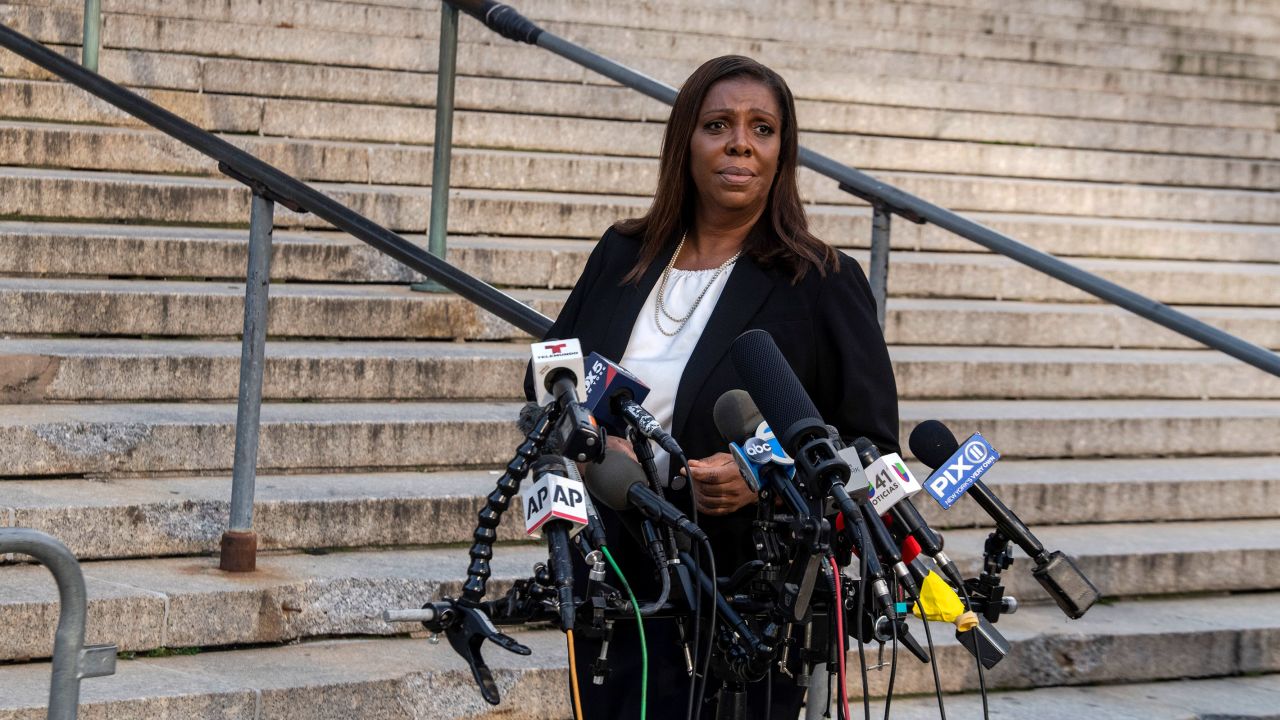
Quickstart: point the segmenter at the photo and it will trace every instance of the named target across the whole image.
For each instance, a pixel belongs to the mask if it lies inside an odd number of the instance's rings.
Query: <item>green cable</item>
[[[641,678],[641,693],[640,720],[646,720],[647,714],[647,692],[648,666],[647,647],[643,621],[639,608],[639,604],[629,584],[606,546],[601,545],[600,549],[622,584],[628,595],[636,616],[642,657]]]

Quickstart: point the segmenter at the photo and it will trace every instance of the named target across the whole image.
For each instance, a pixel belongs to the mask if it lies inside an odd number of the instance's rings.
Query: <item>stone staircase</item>
[[[224,575],[213,556],[228,514],[249,196],[203,157],[0,50],[0,523],[54,533],[85,561],[91,642],[115,642],[126,655],[116,676],[83,684],[83,718],[567,718],[563,640],[553,631],[523,630],[531,658],[488,650],[505,703],[490,709],[453,653],[373,617],[459,588],[476,509],[512,452],[527,338],[456,297],[410,292],[415,275],[317,220],[278,208],[255,524],[263,550],[257,574]],[[785,3],[521,0],[517,7],[549,29],[676,85],[705,57],[745,52],[781,70],[796,91],[805,144],[1256,343],[1280,349],[1280,8],[1268,0],[801,0]],[[1048,545],[1070,552],[1110,600],[1068,622],[1018,563],[1006,576],[1025,607],[999,624],[1015,651],[988,675],[994,717],[1274,718],[1280,703],[1280,380],[1116,309],[938,229],[895,222],[886,332],[901,392],[902,436],[923,419],[940,418],[960,432],[980,430],[1006,455],[991,482]],[[420,242],[428,218],[438,5],[430,0],[105,0],[103,73]],[[642,211],[653,188],[665,107],[535,48],[515,45],[462,18],[448,259],[553,316],[599,234],[615,219]],[[0,720],[43,718],[57,600],[43,568],[0,565]],[[870,209],[806,170],[802,186],[816,232],[866,262]],[[0,21],[77,57],[81,18],[77,0],[0,1]],[[934,634],[951,714],[978,715],[973,660],[948,633]],[[929,514],[962,566],[976,568],[987,521],[969,504]],[[907,661],[898,669],[894,717],[937,717],[928,667]],[[508,541],[495,559],[496,593],[546,553],[538,546]],[[872,672],[872,692],[884,694],[887,674]]]

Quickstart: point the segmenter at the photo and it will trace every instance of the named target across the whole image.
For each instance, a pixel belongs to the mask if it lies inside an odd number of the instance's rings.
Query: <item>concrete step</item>
[[[1245,455],[1273,446],[1271,438],[1280,426],[1280,407],[1275,403],[1243,401],[1147,401],[1143,402],[1098,400],[1094,401],[909,401],[900,403],[901,437],[906,438],[913,427],[926,419],[941,419],[960,436],[979,431],[1004,455],[1026,458]]]
[[[1037,7],[1030,3],[897,3],[887,6],[873,1],[849,2],[833,5],[817,2],[799,2],[766,7],[758,6],[741,7],[729,0],[701,4],[723,10],[737,8],[746,13],[802,26],[817,23],[840,22],[847,25],[852,17],[863,18],[870,25],[878,27],[902,26],[1002,36],[1028,36],[1107,43],[1128,43],[1132,45],[1162,47],[1174,46],[1213,52],[1252,54],[1270,48],[1274,41],[1262,37],[1203,27],[1198,34],[1185,33],[1174,18],[1163,18],[1164,22],[1155,22],[1156,18],[1128,19],[1123,16],[1136,8],[1113,4],[1107,17],[1081,11],[1085,3],[1071,3],[1070,9]],[[661,0],[656,4],[669,7],[676,4]]]
[[[255,130],[257,126],[287,113],[288,106],[271,98],[288,98],[431,107],[435,101],[435,75],[264,61],[206,58],[185,55],[106,50],[101,59],[104,74],[130,86],[169,88],[148,93],[209,130]],[[925,103],[914,107],[883,105],[870,95],[863,101],[841,103],[799,99],[798,111],[803,130],[972,141],[1041,147],[1097,148],[1127,151],[1273,159],[1279,142],[1273,123],[1260,125],[1258,129],[1168,124],[1169,118],[1145,123],[1085,119],[1066,105],[1056,110],[1072,117],[1026,116],[993,106],[977,112],[954,108],[943,111]],[[510,73],[495,66],[492,77],[467,77],[457,88],[454,141],[461,145],[491,145],[497,132],[484,112],[495,108],[494,98],[505,98],[499,112],[525,111],[539,116],[523,118],[521,147],[651,155],[659,146],[661,127],[653,124],[634,125],[622,135],[605,118],[650,120],[666,118],[665,106],[620,89],[565,86],[566,82],[591,82],[590,78],[565,75],[560,65],[548,66],[536,59],[518,65],[544,71],[543,83],[502,79]],[[93,105],[80,91],[58,84],[5,79],[0,88],[11,102],[8,117],[59,119],[120,123],[122,119]],[[432,117],[382,111],[377,123],[361,123],[364,132],[397,132],[393,137],[429,143]],[[0,76],[47,79],[51,76],[11,55],[0,55]],[[473,74],[492,61],[493,48],[480,45],[475,59],[459,61]],[[584,93],[607,94],[596,104],[583,103]],[[78,58],[78,46],[60,46],[69,57]],[[219,105],[217,114],[202,109],[201,100]],[[552,117],[570,107],[580,117]],[[340,128],[339,119],[329,118],[329,127]],[[196,98],[173,90],[199,91]],[[1177,120],[1186,121],[1185,102]],[[22,86],[24,95],[18,97],[12,88]],[[463,55],[472,45],[462,44]]]
[[[0,222],[0,274],[66,277],[195,278],[236,280],[243,277],[246,265],[247,232],[231,230],[71,225]],[[889,291],[893,297],[937,297],[1022,300],[1041,302],[1098,302],[1095,297],[1001,256],[976,253],[923,253],[901,250],[892,255]],[[1164,303],[1194,305],[1273,306],[1280,303],[1280,265],[1224,262],[1128,260],[1081,258],[1070,261],[1076,266]],[[495,286],[566,288],[573,286],[594,244],[585,241],[524,238],[490,238],[463,236],[449,240],[448,259],[460,268]],[[281,233],[274,235],[272,275],[274,281],[404,283],[420,281],[422,277],[356,240],[336,233]],[[850,248],[845,250],[867,268],[868,252]],[[409,241],[425,245],[425,237],[409,236]]]
[[[856,159],[860,169],[871,171],[974,175],[1029,179],[1269,190],[1280,184],[1280,162],[1023,147],[986,144],[857,137],[814,132],[801,137],[805,146],[838,159]],[[484,150],[454,146],[451,186],[627,194],[656,185],[657,160],[619,157],[616,145],[603,156],[593,154],[609,145],[605,138],[573,136],[580,141],[567,155],[530,154],[494,149],[523,146],[528,129],[518,116],[486,118],[509,127],[506,134],[486,137]],[[135,129],[21,122],[0,122],[0,165],[123,172],[218,176],[206,157],[159,133]],[[371,145],[347,141],[299,140],[231,135],[225,139],[300,179],[316,181],[422,185],[431,177],[431,148]],[[823,177],[807,173],[802,191],[811,200],[836,203],[852,201]],[[656,155],[657,141],[640,155]]]
[[[1069,534],[1054,534],[1056,525],[1076,526],[1091,523],[1144,523],[1108,526],[1087,525],[1107,537],[1117,533],[1140,537],[1171,527],[1189,527],[1185,521],[1218,520],[1223,527],[1243,528],[1238,518],[1272,519],[1280,496],[1280,477],[1273,458],[1218,458],[1002,461],[989,485],[1044,541],[1071,552],[1094,546]],[[431,473],[373,473],[309,475],[259,475],[253,524],[263,550],[406,546],[470,542],[477,515],[498,477],[495,471],[442,471]],[[230,483],[226,476],[82,480],[4,480],[0,525],[38,529],[58,537],[82,560],[215,553],[229,514]],[[934,528],[990,527],[992,521],[973,503],[964,501],[944,513],[930,500],[918,497],[916,503]],[[984,531],[958,529],[946,531],[949,551],[958,559],[977,556]],[[519,508],[502,526],[502,538],[520,538]],[[1187,538],[1216,537],[1217,526],[1202,522],[1187,532]],[[1241,530],[1239,534],[1259,543],[1270,534]],[[927,469],[913,463],[919,477],[927,477]],[[1118,589],[1113,594],[1129,594],[1133,589]],[[1155,545],[1136,554],[1155,552]]]
[[[862,169],[1008,177],[1270,189],[1273,175],[1280,179],[1280,164],[1271,162],[1007,146],[956,142],[930,142],[871,137],[857,138],[823,132],[803,136],[805,145],[838,158],[855,158]],[[217,175],[207,158],[155,132],[119,128],[3,121],[0,133],[10,151],[0,155],[0,163],[20,166],[176,174]],[[311,141],[231,135],[225,138],[290,173],[309,180],[390,184],[420,184],[430,176],[431,152],[429,148],[357,144],[344,141]],[[532,167],[520,167],[516,189],[540,189],[539,183],[571,182],[555,189],[627,194],[656,180],[656,166],[650,161],[576,155],[567,158],[539,155]],[[558,147],[537,143],[531,149],[614,155],[626,150],[645,157],[655,154],[659,143],[648,125],[634,125],[647,142],[628,148],[616,144],[617,124],[586,120],[535,118],[532,122],[568,125]],[[520,155],[494,150],[479,152],[459,149],[455,156],[453,184],[460,187],[490,187],[510,169],[500,167]],[[483,115],[473,119],[491,130],[477,140],[490,148],[528,147],[526,118],[514,115]],[[848,197],[830,188],[830,182],[811,175],[805,193],[818,200],[840,202]],[[462,136],[454,146],[463,147],[470,139]],[[558,165],[573,163],[572,173]]]
[[[0,309],[0,332],[23,335],[234,337],[243,329],[243,284],[136,280],[0,278],[0,296],[8,300]],[[885,332],[889,344],[1038,347],[1201,348],[1198,343],[1113,306],[1098,304],[1046,304],[1006,301],[895,298],[889,303]],[[268,334],[277,338],[506,340],[525,337],[524,333],[457,296],[414,292],[405,286],[274,283],[270,292]],[[1264,347],[1280,348],[1280,329],[1275,308],[1181,307],[1190,315]],[[507,294],[553,318],[568,292],[519,289]]]
[[[121,717],[172,720],[183,718],[224,718],[228,720],[286,720],[303,717],[330,720],[353,717],[400,719],[469,717],[486,719],[555,720],[572,717],[567,698],[567,662],[563,635],[552,632],[523,632],[516,635],[535,652],[530,658],[491,649],[485,656],[502,691],[503,705],[495,710],[484,702],[465,663],[444,644],[433,646],[421,639],[335,640],[280,647],[158,658],[141,657],[119,664],[113,677],[85,681],[81,689],[81,713],[85,718],[100,713]],[[0,701],[0,719],[19,720],[44,717],[48,697],[49,667],[47,663],[0,667],[7,693]]]
[[[456,544],[471,542],[478,512],[500,475],[494,470],[436,472],[275,475],[257,476],[253,524],[262,551]],[[5,480],[0,515],[5,526],[39,529],[59,537],[81,560],[188,555],[216,553],[229,516],[230,479],[201,477],[76,480]],[[517,502],[511,511],[515,518],[502,524],[502,539],[524,538],[520,506]]]
[[[518,407],[515,403],[455,402],[445,403],[372,403],[362,404],[264,403],[257,467],[265,472],[377,468],[393,469],[504,465],[510,460],[519,437],[515,429]],[[6,405],[0,425],[5,477],[150,473],[192,473],[225,471],[231,469],[236,411],[235,404],[153,404],[131,405]]]
[[[1280,398],[1280,380],[1217,351],[1137,350],[891,346],[900,399],[1247,399]],[[0,358],[0,403],[171,401],[231,401],[238,395],[240,342],[110,338],[8,338]],[[510,398],[521,381],[528,358],[524,343],[490,343],[275,341],[268,343],[263,394],[266,400],[340,401]]]
[[[0,295],[8,300],[0,310],[0,332],[19,334],[218,337],[238,336],[243,328],[244,283],[0,278]],[[276,337],[416,340],[437,339],[499,340],[526,337],[522,332],[457,295],[413,292],[408,286],[276,283],[269,289],[268,334]],[[517,290],[511,296],[554,318],[568,292],[562,291]]]
[[[1160,218],[1193,221],[1177,228],[1212,233],[1224,230],[1204,222],[1270,224],[1280,222],[1280,206],[1271,192],[1116,186],[1096,184],[881,172],[877,177],[955,211],[970,214],[979,222],[994,220],[1012,230],[1023,220],[1041,220],[1059,213],[1072,216],[1068,222],[1093,227],[1093,232],[1115,235],[1158,229],[1148,225],[1104,224],[1086,216],[1132,219]],[[220,179],[21,168],[0,168],[0,217],[129,222],[147,224],[246,224],[250,192],[240,184]],[[460,188],[451,192],[450,231],[462,234],[507,234],[520,236],[595,237],[616,219],[642,213],[649,203],[648,197]],[[429,216],[429,189],[403,186],[315,183],[314,187],[393,230],[422,231]],[[839,227],[840,219],[867,214],[865,207],[846,205],[814,205],[808,211],[817,232],[830,237],[851,234],[847,226]],[[327,228],[323,221],[277,207],[277,226]],[[1273,237],[1275,228],[1243,229],[1251,236]],[[1023,218],[1000,218],[1004,214],[1041,214]],[[923,231],[906,227],[908,239]],[[517,165],[534,162],[527,155]],[[1032,243],[1039,233],[1028,229]]]
[[[528,359],[528,345],[521,343],[383,342],[372,343],[300,341],[268,343],[262,396],[268,400],[308,401],[341,400],[511,399],[522,381]],[[208,340],[52,339],[7,339],[0,360],[0,377],[4,378],[0,403],[110,401],[233,401],[237,398],[241,342]]]
[[[1274,457],[1126,458],[1042,460],[1003,459],[983,480],[1036,532],[1049,526],[1097,523],[1140,523],[1275,517],[1280,478]],[[925,496],[913,500],[932,526],[943,528],[990,527],[992,520],[974,502],[964,501],[945,511]],[[916,460],[908,463],[918,479],[927,478],[931,471]],[[968,428],[955,428],[957,433],[968,432]]]
[[[22,335],[237,337],[243,328],[243,284],[138,280],[0,278],[0,296],[8,301],[0,307],[0,332]],[[1113,306],[1098,304],[1046,304],[1006,301],[895,298],[889,303],[885,332],[889,344],[1038,347],[1199,348],[1200,344]],[[268,334],[278,338],[507,340],[525,337],[524,333],[457,296],[414,292],[405,286],[274,283],[270,291]],[[1277,309],[1197,306],[1180,308],[1191,315],[1264,347],[1280,347]],[[507,294],[554,318],[568,291],[518,289]]]
[[[232,278],[243,274],[248,229],[17,221],[0,221],[0,272],[17,275]],[[1049,216],[972,214],[973,219],[1058,256],[1206,261],[1203,272],[1212,273],[1219,262],[1280,263],[1280,244],[1273,228],[1248,225],[1062,218]],[[575,282],[592,245],[563,239],[528,237],[512,225],[513,237],[454,235],[448,239],[450,261],[495,283],[508,286],[569,287]],[[352,237],[332,231],[313,230],[303,233],[281,230],[274,232],[272,274],[274,279],[332,282],[413,282],[418,276]],[[869,246],[870,217],[864,208],[810,207],[811,228],[834,245],[852,251]],[[935,227],[896,222],[891,243],[898,251],[980,252],[980,246]],[[535,213],[550,204],[532,195],[520,211]],[[582,229],[582,238],[595,240],[609,221],[602,226]],[[471,197],[472,204],[498,201],[495,195]],[[422,234],[403,233],[414,244],[427,244]],[[908,255],[894,254],[893,265]]]
[[[1071,69],[1051,64],[1049,73],[1026,73],[1030,63],[997,61],[984,75],[974,76],[971,66],[956,64],[945,55],[922,61],[913,52],[888,53],[877,60],[887,75],[868,75],[851,84],[848,73],[798,68],[784,70],[789,83],[801,101],[941,109],[961,111],[1235,128],[1275,131],[1275,111],[1267,105],[1280,99],[1273,81],[1254,81],[1104,69],[1088,69],[1083,78],[1070,78]],[[570,81],[535,70],[532,80],[500,80],[513,74],[510,67],[542,67],[550,60],[538,49],[480,44],[473,51],[490,57],[477,64],[460,64],[464,73],[478,75],[459,82],[459,107],[537,112],[597,117],[666,118],[666,106],[628,89],[601,84],[597,75],[584,84],[580,69]],[[146,47],[148,52],[181,53],[185,58],[178,67],[142,74],[136,68],[119,77],[126,81],[139,74],[144,87],[199,89],[235,94],[249,92],[268,98],[281,94],[282,74],[305,80],[285,94],[305,93],[304,97],[332,97],[334,93],[367,97],[371,91],[385,98],[396,80],[421,86],[386,101],[402,105],[416,97],[421,104],[430,104],[430,78],[412,79],[404,74],[426,72],[422,59],[404,66],[335,71],[271,69],[257,80],[234,74],[247,60],[295,63],[294,50],[278,54],[272,40],[256,54],[240,54],[241,61],[212,64],[208,81],[193,76],[206,49],[141,42],[122,47]],[[692,50],[688,61],[619,57],[615,58],[677,87],[706,55],[703,50]],[[345,78],[372,80],[370,89],[355,91],[322,89]],[[28,78],[48,78],[46,74],[9,59],[6,74]],[[227,34],[242,38],[241,27],[258,34],[265,29],[229,24],[207,41],[218,45]],[[437,57],[434,48],[413,44],[406,53],[416,58]],[[897,72],[898,65],[919,66],[918,77],[903,79]],[[322,65],[352,65],[340,59],[311,60]],[[1187,83],[1153,83],[1153,78],[1183,78]],[[991,94],[1011,84],[1018,86],[1019,93]],[[123,55],[116,65],[137,58],[137,50]],[[494,94],[501,88],[515,88],[510,94]],[[801,118],[815,114],[804,107]],[[334,47],[352,44],[345,38]]]
[[[1063,39],[938,28],[918,28],[908,23],[894,27],[877,27],[870,22],[858,23],[843,13],[822,22],[779,22],[774,18],[718,9],[592,5],[579,1],[553,0],[527,3],[523,11],[557,31],[559,22],[599,26],[607,37],[594,39],[615,45],[614,53],[649,55],[652,50],[636,51],[611,36],[639,29],[671,33],[714,35],[747,44],[760,39],[779,39],[785,42],[847,48],[851,36],[859,47],[948,55],[964,53],[978,58],[1026,63],[1046,63],[1090,69],[1120,67],[1132,73],[1174,74],[1169,81],[1148,80],[1139,87],[1186,89],[1195,83],[1180,82],[1178,74],[1240,76],[1259,82],[1274,79],[1276,70],[1266,55],[1235,55],[1184,48],[1137,46],[1122,42],[1092,42],[1078,37]],[[207,55],[232,54],[328,64],[421,69],[434,52],[411,52],[429,41],[363,32],[373,40],[362,54],[355,33],[295,27],[290,23],[224,22],[108,13],[104,19],[103,40],[105,46],[188,52]],[[39,11],[44,40],[74,42],[65,31],[75,16],[73,11],[52,9]],[[492,42],[496,38],[476,23],[464,23],[460,29],[464,39]],[[433,13],[411,26],[415,35],[425,26],[429,38],[438,23]],[[230,36],[242,38],[231,52],[218,40]],[[389,23],[387,31],[402,33],[403,29]]]
[[[107,712],[139,709],[146,717],[174,717],[213,713],[225,718],[345,717],[356,710],[366,717],[407,718],[487,711],[461,660],[443,645],[426,649],[420,639],[382,639],[374,640],[332,640],[289,646],[137,660],[122,664],[115,679],[87,681],[81,693],[85,706]],[[1056,608],[1034,607],[1002,619],[1000,629],[1011,641],[1014,651],[985,677],[991,689],[1026,688],[1035,683],[1082,685],[1103,682],[1140,682],[1276,672],[1279,662],[1268,646],[1280,632],[1267,608],[1277,600],[1271,593],[1207,599],[1158,600],[1097,606],[1082,620],[1067,622]],[[487,656],[504,691],[503,707],[520,707],[521,717],[566,717],[567,664],[559,632],[516,632],[517,638],[535,651],[527,658],[495,651]],[[47,694],[48,665],[30,664],[0,669],[11,692],[0,709],[10,719],[40,707]],[[976,690],[978,677],[971,657],[948,633],[938,632],[934,639],[945,691]],[[929,666],[906,660],[898,667],[896,692],[904,695],[932,692]],[[872,673],[871,692],[884,693],[887,672]],[[857,659],[848,660],[851,695],[858,691]],[[1163,658],[1159,665],[1143,661],[1153,656]]]
[[[1072,720],[1084,716],[1102,720],[1197,720],[1226,716],[1240,720],[1272,720],[1280,700],[1280,674],[1254,676],[1084,687],[1057,687],[994,693],[990,695],[989,709],[991,718],[1035,717],[1041,720]],[[892,704],[893,716],[905,720],[931,720],[938,717],[937,700],[931,696],[895,698]],[[981,696],[975,694],[952,694],[943,696],[947,711],[961,717],[978,717],[983,711]]]
[[[907,401],[900,403],[901,438],[923,419],[941,419],[961,435],[981,431],[1004,456],[1027,458],[1250,455],[1268,446],[1280,427],[1280,406],[1264,401]],[[393,470],[448,466],[490,466],[509,462],[518,438],[514,424],[518,408],[514,403],[264,403],[258,466],[263,471],[353,470],[367,468]],[[81,476],[204,473],[230,470],[236,413],[234,404],[154,404],[6,405],[0,421],[0,456],[4,477]]]
[[[1238,521],[1088,525],[1038,527],[1034,531],[1047,549],[1065,551],[1107,598],[1280,589],[1280,519]],[[982,531],[951,531],[946,534],[947,550],[967,577],[977,577],[982,569],[982,547],[993,522]],[[1032,576],[1032,563],[1020,549],[1015,549],[1016,561],[1002,576],[1006,592],[1024,603],[1052,603],[1052,599]]]
[[[206,647],[279,642],[327,636],[395,634],[404,630],[379,620],[381,609],[411,607],[461,590],[469,559],[465,548],[263,555],[258,573],[230,574],[217,570],[217,558],[181,558],[83,563],[88,586],[90,627],[103,629],[87,642],[111,642],[110,629],[128,626],[128,636],[117,641],[121,651],[146,651],[158,648]],[[1069,553],[1106,596],[1161,595],[1238,590],[1272,590],[1280,586],[1280,521],[1245,521],[1205,527],[1200,523],[1146,526],[1083,526],[1044,534],[1045,543]],[[48,655],[56,626],[57,602],[44,568],[32,564],[0,567],[5,584],[4,614],[15,619],[1,634],[6,661]],[[548,561],[546,545],[537,542],[501,545],[495,548],[490,593],[497,598],[517,579],[531,577],[535,563]],[[984,534],[949,533],[951,553],[967,575],[977,573]],[[1048,603],[1022,559],[1004,574],[1007,591],[1025,602]]]
[[[1016,35],[1161,47],[1173,44],[1203,51],[1260,54],[1272,46],[1263,39],[1222,32],[1204,31],[1195,36],[1159,25],[1122,21],[1117,18],[1087,22],[1066,19],[1062,15],[1035,14],[1024,9],[985,7],[980,10],[955,6],[900,3],[891,7],[869,2],[845,2],[838,8],[818,3],[796,3],[780,6],[743,8],[727,2],[704,3],[703,8],[734,9],[753,17],[780,20],[796,25],[836,22],[845,25],[854,14],[869,27],[885,28],[906,27],[999,35]],[[404,6],[327,2],[301,9],[284,2],[160,4],[152,0],[133,0],[113,4],[112,12],[251,24],[286,23],[292,27],[431,38],[435,26],[433,8],[414,4]],[[20,0],[12,4],[74,8],[74,0]],[[671,10],[685,10],[681,4],[656,3]]]
[[[324,636],[397,634],[411,628],[386,624],[380,617],[382,610],[420,607],[424,601],[460,593],[469,561],[466,548],[268,555],[259,556],[257,573],[232,574],[219,571],[217,557],[113,561],[81,564],[89,594],[89,643],[115,642],[125,653],[159,648],[210,647],[282,642]],[[57,595],[44,568],[34,565],[0,566],[5,582],[2,608],[7,619],[3,648],[7,660],[48,656],[56,625]],[[548,558],[545,544],[498,545],[493,562],[492,596],[501,596],[513,580],[531,576],[534,563]]]

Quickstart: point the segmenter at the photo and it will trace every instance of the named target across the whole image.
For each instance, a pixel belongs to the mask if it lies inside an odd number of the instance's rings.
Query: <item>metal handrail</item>
[[[297,212],[309,212],[362,241],[529,334],[539,338],[550,328],[551,320],[534,309],[441,259],[339,202],[256,157],[110,80],[90,71],[7,26],[0,24],[0,47],[4,47],[218,162],[221,171],[259,194]]]
[[[101,41],[102,16],[101,9],[101,0],[85,0],[83,15],[82,55],[82,64],[91,71],[98,72]]]
[[[1280,355],[1221,330],[1161,303],[1075,266],[978,223],[879,180],[822,154],[800,147],[800,164],[840,183],[840,188],[871,203],[874,213],[871,284],[883,291],[887,260],[888,215],[897,214],[916,223],[929,222],[1117,306],[1274,375],[1280,376]],[[539,46],[668,105],[675,103],[677,89],[544,30],[509,5],[487,0],[442,0],[482,22],[491,30],[511,40]],[[884,305],[881,295],[880,308],[882,325]]]
[[[84,579],[77,559],[62,542],[44,533],[24,528],[0,529],[0,554],[17,553],[32,557],[45,566],[54,577],[59,593],[59,615],[51,664],[52,669],[47,716],[48,720],[75,720],[78,712],[80,683],[81,679],[109,676],[115,673],[117,650],[115,645],[85,646],[87,595]]]

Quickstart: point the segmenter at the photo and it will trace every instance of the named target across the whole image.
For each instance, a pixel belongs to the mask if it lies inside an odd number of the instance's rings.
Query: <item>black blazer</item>
[[[898,451],[898,409],[894,377],[867,280],[856,261],[840,253],[841,271],[821,277],[812,271],[794,285],[788,272],[762,266],[745,256],[738,260],[679,381],[672,424],[669,429],[690,458],[702,458],[728,450],[711,417],[715,401],[727,390],[744,387],[728,355],[733,340],[749,328],[769,331],[827,423],[834,425],[848,441],[864,435],[885,451]],[[672,243],[655,259],[639,283],[622,285],[622,279],[636,263],[641,243],[610,228],[596,246],[547,338],[579,338],[584,353],[596,352],[617,362],[622,358],[638,313],[675,249]],[[749,523],[756,513],[749,507],[724,518],[700,517],[699,522],[712,536],[718,557],[735,563],[749,547]],[[667,491],[668,498],[688,511],[692,504],[687,487],[683,492]],[[526,396],[534,398],[531,376],[526,376]],[[720,563],[720,573],[729,574],[734,569]]]

